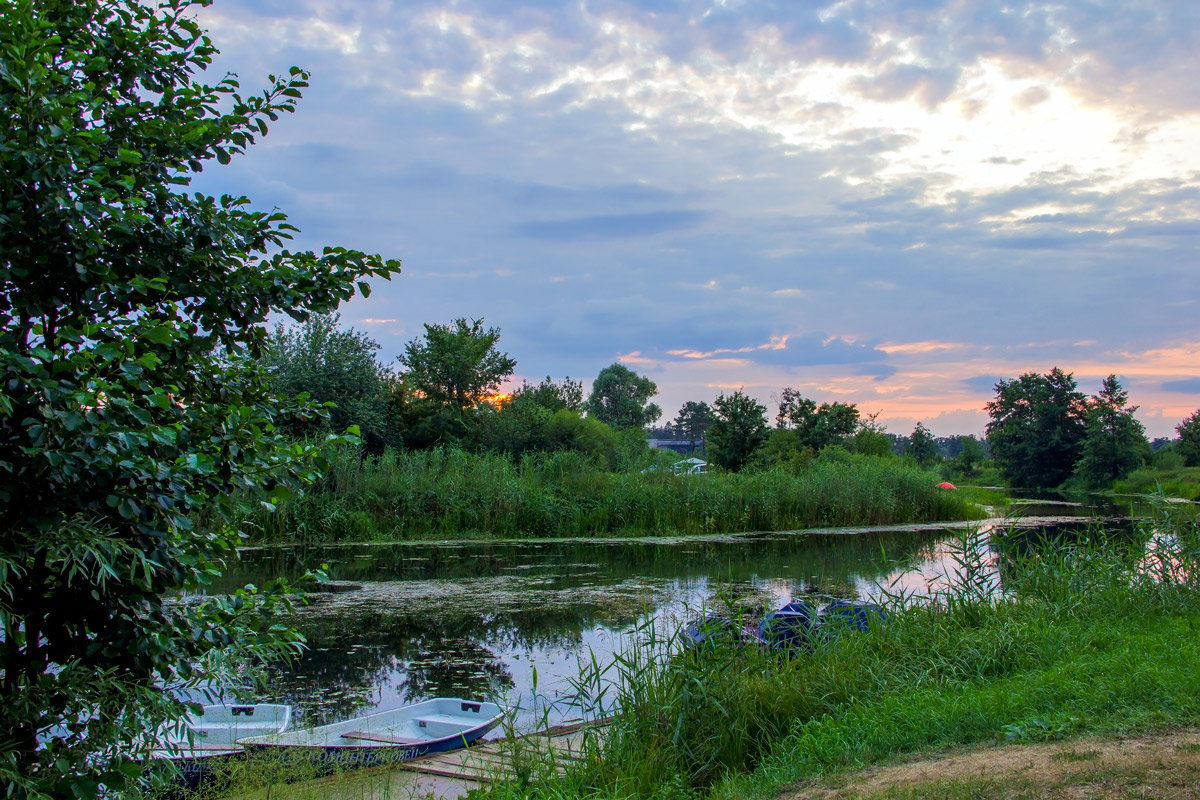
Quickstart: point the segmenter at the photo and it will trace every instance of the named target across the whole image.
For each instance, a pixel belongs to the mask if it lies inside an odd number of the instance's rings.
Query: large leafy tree
[[[459,318],[449,325],[425,324],[425,336],[408,342],[398,360],[404,368],[402,378],[408,391],[437,407],[449,410],[463,427],[468,423],[467,414],[488,396],[494,394],[515,369],[516,361],[495,348],[501,334],[498,328],[484,328],[482,319],[470,320]]]
[[[387,399],[393,376],[374,357],[381,346],[364,333],[340,327],[340,315],[334,314],[313,314],[304,322],[291,326],[278,325],[271,335],[263,361],[268,371],[270,388],[281,397],[295,397],[303,393],[314,403],[329,404],[329,415],[290,420],[288,430],[296,436],[343,432],[352,425],[358,426],[365,444],[377,449],[390,441],[391,434]]]
[[[1128,395],[1114,374],[1103,380],[1100,392],[1089,400],[1085,433],[1075,472],[1091,487],[1102,487],[1124,477],[1144,463],[1149,456],[1149,446],[1144,427],[1134,416],[1137,406],[1127,406]]]
[[[284,413],[252,359],[264,351],[267,314],[327,311],[354,294],[355,280],[398,272],[398,263],[339,248],[318,254],[285,250],[291,229],[282,213],[252,211],[245,198],[186,194],[190,173],[240,154],[282,113],[291,111],[308,76],[296,67],[258,93],[241,95],[232,76],[210,85],[199,79],[216,51],[181,0],[145,5],[135,0],[8,0],[0,14],[0,358],[4,382],[0,400],[0,781],[9,796],[93,796],[101,784],[116,792],[134,772],[129,744],[185,710],[159,687],[198,678],[197,669],[231,648],[270,640],[270,621],[258,618],[250,594],[198,604],[172,603],[178,592],[199,590],[214,578],[237,542],[248,504],[269,503],[310,475],[312,452],[282,441],[277,427]]]
[[[649,401],[658,391],[657,385],[649,378],[641,376],[619,363],[614,363],[599,372],[584,408],[590,416],[614,428],[641,428],[652,423],[662,415],[661,407]]]
[[[714,419],[708,430],[708,456],[717,464],[731,471],[737,471],[747,464],[768,438],[766,408],[739,389],[730,395],[721,395],[713,402]]]
[[[1086,426],[1087,404],[1072,375],[1056,367],[1046,374],[1027,373],[1013,380],[1002,380],[995,385],[996,398],[987,404],[986,409],[991,419],[986,428],[987,438],[993,458],[1005,478],[1014,484],[1035,487],[1055,487],[1071,476],[1080,454]]]
[[[798,390],[789,387],[782,390],[776,420],[777,427],[784,429],[796,431],[799,444],[816,452],[829,445],[844,443],[858,428],[859,413],[855,404],[823,403],[819,406],[813,400],[803,397]]]
[[[1200,466],[1200,409],[1181,421],[1175,429],[1179,438],[1176,450],[1183,456],[1185,466]]]

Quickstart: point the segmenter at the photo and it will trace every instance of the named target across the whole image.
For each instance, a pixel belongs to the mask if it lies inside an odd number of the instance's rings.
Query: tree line
[[[515,369],[517,361],[498,349],[500,330],[462,317],[447,325],[426,323],[424,335],[407,343],[392,368],[375,359],[378,344],[360,332],[339,329],[337,315],[316,315],[297,327],[278,326],[270,340],[267,358],[273,389],[330,404],[328,417],[291,423],[295,435],[358,425],[369,450],[390,446],[417,449],[445,445],[517,455],[530,450],[577,449],[596,455],[611,469],[639,450],[642,433],[662,416],[653,381],[616,362],[600,371],[586,397],[582,381],[545,379],[536,385],[526,383],[505,397],[496,394]],[[996,384],[984,441],[971,436],[934,437],[921,421],[907,437],[887,432],[873,417],[863,417],[854,403],[818,403],[788,386],[779,393],[773,426],[766,407],[740,390],[720,394],[713,402],[687,401],[673,419],[650,433],[682,442],[726,470],[783,465],[799,467],[831,445],[867,455],[901,454],[924,466],[948,459],[967,474],[990,457],[1009,485],[1046,488],[1072,481],[1090,487],[1107,486],[1147,463],[1152,448],[1119,380],[1110,374],[1093,397],[1082,394],[1071,374],[1056,368],[1045,374],[1029,373]],[[1200,410],[1177,426],[1179,440],[1170,447],[1187,466],[1200,465]]]
[[[547,377],[536,385],[526,382],[507,395],[497,394],[516,369],[516,360],[499,348],[500,331],[478,319],[459,318],[448,324],[425,323],[423,335],[408,342],[391,363],[378,360],[379,344],[363,333],[341,327],[337,314],[315,315],[298,325],[275,327],[263,361],[274,391],[326,406],[328,414],[289,421],[289,433],[300,438],[358,427],[367,452],[379,452],[388,447],[416,450],[444,446],[519,456],[525,452],[570,449],[592,454],[608,469],[630,463],[642,451],[647,428],[663,415],[653,399],[659,389],[652,380],[616,362],[600,371],[586,395],[582,381]],[[938,442],[921,423],[908,438],[887,433],[874,417],[862,417],[856,405],[836,402],[819,404],[789,386],[781,391],[773,426],[767,417],[767,408],[741,390],[720,394],[713,402],[687,401],[661,431],[729,471],[785,465],[799,468],[823,450],[834,445],[860,454],[883,456],[901,452],[925,466],[939,459],[945,447],[969,466],[983,458],[983,445],[971,437],[953,437]]]

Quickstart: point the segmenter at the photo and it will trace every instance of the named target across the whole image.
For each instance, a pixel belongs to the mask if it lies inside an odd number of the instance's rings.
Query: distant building
[[[651,438],[646,440],[648,445],[651,449],[664,449],[683,454],[688,454],[692,452],[692,448],[690,444],[687,440],[676,440]]]

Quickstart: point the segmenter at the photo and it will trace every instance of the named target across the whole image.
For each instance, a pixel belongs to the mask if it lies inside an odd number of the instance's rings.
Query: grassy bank
[[[837,784],[859,767],[958,747],[1068,741],[1082,737],[1129,735],[1200,725],[1200,532],[1195,519],[1170,510],[1119,539],[1099,529],[1068,542],[1021,539],[999,547],[1004,596],[989,595],[988,551],[975,534],[964,534],[956,549],[962,576],[935,606],[894,597],[887,623],[866,633],[845,633],[816,642],[813,650],[791,657],[728,641],[691,649],[646,629],[614,663],[584,663],[576,685],[577,702],[616,702],[623,711],[604,732],[589,741],[585,757],[559,779],[528,753],[520,780],[488,786],[474,796],[495,800],[589,798],[723,799],[776,797],[786,786]],[[241,782],[228,797],[403,797],[407,791],[397,772],[382,771],[307,784],[286,773]]]
[[[645,641],[619,662],[581,677],[581,685],[594,693],[606,686],[626,711],[595,744],[590,761],[575,768],[564,780],[493,787],[489,797],[734,798],[772,797],[784,786],[908,754],[961,745],[1044,741],[1093,734],[1124,734],[1200,723],[1200,659],[1197,531],[1194,522],[1163,517],[1136,542],[1112,542],[1098,532],[1090,541],[1054,546],[1004,558],[1005,598],[989,601],[974,580],[962,581],[941,607],[895,608],[887,624],[865,635],[846,635],[793,659],[731,645],[678,652],[665,642]],[[960,556],[969,568],[979,549],[967,537]]]
[[[320,487],[282,503],[277,514],[263,514],[258,524],[264,541],[341,541],[482,538],[667,535],[761,530],[783,530],[819,526],[870,525],[979,518],[981,511],[957,494],[936,488],[937,478],[900,460],[848,455],[816,459],[797,473],[780,470],[752,473],[675,476],[668,471],[615,473],[599,470],[586,457],[572,452],[530,454],[515,463],[504,456],[438,449],[418,452],[391,452],[363,462],[348,452],[338,459]]]

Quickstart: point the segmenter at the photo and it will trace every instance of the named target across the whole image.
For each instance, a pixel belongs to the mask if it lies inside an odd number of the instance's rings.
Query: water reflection
[[[319,724],[437,696],[485,697],[500,694],[528,709],[536,678],[538,695],[553,699],[567,695],[580,657],[607,661],[633,627],[648,619],[668,629],[723,598],[739,598],[759,608],[779,606],[802,594],[877,599],[883,587],[927,590],[954,569],[948,545],[960,534],[944,528],[858,531],[852,534],[780,533],[681,540],[506,542],[276,548],[248,551],[226,577],[229,587],[280,575],[294,578],[325,562],[341,591],[319,593],[290,622],[306,636],[311,648],[294,663],[270,676],[268,698],[293,704],[303,724]]]

